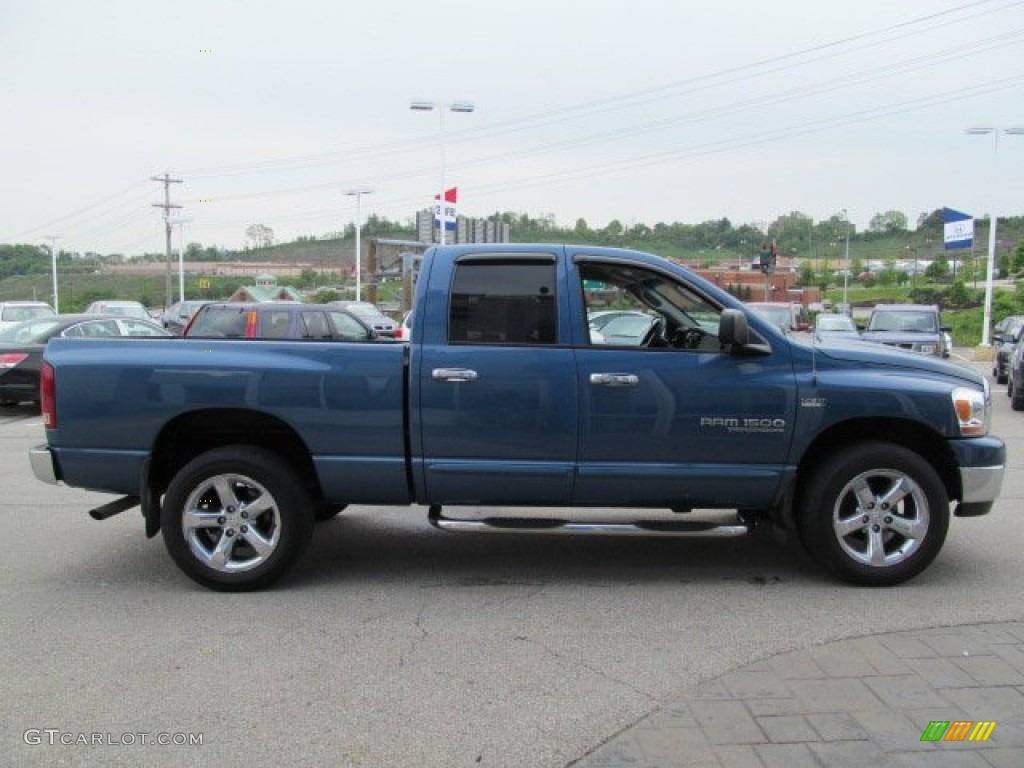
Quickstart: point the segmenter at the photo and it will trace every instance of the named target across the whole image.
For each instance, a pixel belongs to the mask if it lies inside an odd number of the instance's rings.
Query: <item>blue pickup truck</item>
[[[982,374],[937,359],[860,343],[815,344],[799,341],[684,267],[653,255],[611,248],[534,244],[440,246],[426,252],[415,287],[416,322],[407,344],[207,339],[55,340],[47,348],[40,387],[47,442],[29,452],[33,472],[40,479],[124,496],[90,512],[98,520],[140,505],[148,536],[161,532],[170,555],[191,579],[217,590],[262,588],[282,576],[301,554],[317,524],[350,504],[424,506],[433,525],[445,530],[674,536],[739,536],[763,521],[793,535],[816,561],[842,579],[862,585],[893,585],[915,576],[938,555],[952,518],[987,514],[1002,488],[1006,446],[990,432],[990,391]],[[648,316],[643,334],[610,342],[588,324],[589,315],[615,308]]]

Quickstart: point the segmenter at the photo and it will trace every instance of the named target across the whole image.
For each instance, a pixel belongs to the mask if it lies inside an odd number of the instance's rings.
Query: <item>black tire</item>
[[[238,445],[217,448],[199,456],[184,466],[173,478],[164,497],[161,513],[161,529],[166,547],[178,566],[191,578],[203,586],[222,591],[246,591],[266,587],[282,576],[303,552],[311,537],[314,521],[313,506],[302,482],[289,465],[278,455],[265,449],[249,446]]]
[[[864,586],[888,586],[904,582],[924,570],[937,556],[944,542],[949,526],[949,501],[943,484],[935,470],[927,461],[904,447],[884,442],[864,442],[841,448],[809,469],[797,502],[797,521],[802,543],[811,557],[845,581]]]
[[[1024,389],[1021,387],[1016,385],[1011,389],[1008,388],[1008,392],[1010,399],[1011,408],[1016,411],[1020,411],[1024,410]]]
[[[314,515],[316,522],[323,522],[332,519],[346,508],[348,504],[333,504],[323,503],[317,507]]]

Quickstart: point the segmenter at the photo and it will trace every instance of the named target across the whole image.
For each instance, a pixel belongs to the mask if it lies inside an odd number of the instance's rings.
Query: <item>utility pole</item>
[[[171,269],[172,247],[172,229],[173,225],[170,215],[171,208],[182,208],[182,206],[170,202],[169,188],[171,183],[182,183],[181,179],[171,179],[167,172],[161,177],[151,177],[151,180],[164,183],[164,203],[153,204],[153,207],[162,208],[165,227],[166,249],[166,271],[165,286],[164,309],[166,309],[173,303]]]

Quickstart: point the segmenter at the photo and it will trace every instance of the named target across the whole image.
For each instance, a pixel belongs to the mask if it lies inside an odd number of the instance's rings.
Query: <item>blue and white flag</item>
[[[948,208],[943,208],[945,250],[973,248],[974,228],[974,220],[971,215]]]

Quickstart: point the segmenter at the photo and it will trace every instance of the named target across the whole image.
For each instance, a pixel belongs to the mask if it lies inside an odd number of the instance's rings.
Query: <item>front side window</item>
[[[352,316],[345,312],[336,311],[329,313],[334,330],[335,336],[343,340],[353,340],[360,341],[369,339],[369,333],[365,327],[357,320]]]
[[[449,343],[498,344],[555,344],[557,340],[557,320],[555,286],[556,273],[554,260],[524,260],[511,258],[507,260],[470,261],[457,264],[450,301],[448,331]]]
[[[327,322],[327,318],[324,312],[318,310],[314,311],[304,311],[301,316],[303,327],[303,338],[312,339],[327,339],[331,338],[332,334]]]
[[[591,345],[623,347],[681,349],[719,351],[718,334],[720,307],[671,277],[656,271],[630,264],[594,262],[580,264],[581,289],[587,316],[587,331]]]

